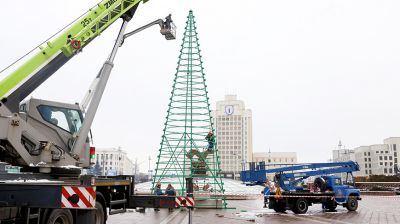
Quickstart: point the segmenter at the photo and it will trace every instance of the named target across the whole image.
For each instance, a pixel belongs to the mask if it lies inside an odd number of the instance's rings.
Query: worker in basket
[[[171,28],[172,18],[171,14],[169,14],[165,19],[165,21],[163,25],[163,28],[166,29],[170,30]]]
[[[208,141],[208,149],[206,150],[212,151],[214,146],[215,141],[215,137],[212,132],[211,130],[207,135],[205,139]]]

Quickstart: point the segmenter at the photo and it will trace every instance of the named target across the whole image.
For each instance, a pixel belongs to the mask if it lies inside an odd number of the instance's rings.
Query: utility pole
[[[236,180],[236,175],[237,165],[238,159],[237,154],[238,156],[237,152],[232,152],[232,155],[236,156],[235,157],[234,164],[235,164],[233,168],[233,180]]]
[[[136,184],[137,176],[136,178],[137,172],[138,161],[137,163],[138,159],[136,156],[135,162],[134,175],[134,181]]]
[[[152,178],[151,164],[151,156],[148,157],[149,163],[149,170],[148,168],[149,176],[150,181]]]
[[[105,154],[103,151],[101,155],[102,155],[102,175],[105,176]]]

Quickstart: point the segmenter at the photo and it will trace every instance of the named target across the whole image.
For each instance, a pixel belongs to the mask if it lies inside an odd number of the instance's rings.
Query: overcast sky
[[[92,128],[96,147],[121,147],[128,152],[132,159],[138,158],[143,170],[147,170],[148,156],[154,160],[158,150],[186,19],[189,10],[193,9],[197,24],[212,107],[228,93],[238,95],[253,112],[254,151],[296,151],[300,162],[327,162],[340,139],[347,148],[380,143],[387,137],[400,136],[400,107],[399,102],[400,62],[400,1],[368,0],[353,1],[347,0],[281,1],[259,0],[244,1],[234,0],[151,0],[147,3],[140,5],[134,18],[127,28],[131,30],[172,13],[174,21],[178,28],[178,37],[176,41],[166,41],[160,34],[156,26],[128,39],[117,55],[111,77]],[[98,0],[37,0],[33,1],[3,1],[0,21],[1,35],[0,68],[4,67],[73,20],[98,2]],[[118,21],[69,62],[31,95],[36,98],[79,103],[110,51],[122,21]],[[0,74],[1,79],[11,71]]]

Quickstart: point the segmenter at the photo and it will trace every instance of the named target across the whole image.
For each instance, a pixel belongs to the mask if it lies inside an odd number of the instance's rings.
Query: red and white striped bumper
[[[176,197],[175,202],[175,206],[178,207],[194,207],[195,201],[194,203],[194,198],[192,197]]]
[[[61,199],[61,208],[71,208],[80,209],[95,208],[96,196],[96,187],[66,186],[62,186]]]

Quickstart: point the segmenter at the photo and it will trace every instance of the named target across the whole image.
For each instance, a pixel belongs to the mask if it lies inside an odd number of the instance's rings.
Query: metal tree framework
[[[168,184],[172,184],[175,188],[178,195],[185,195],[186,189],[185,178],[192,177],[194,185],[194,193],[196,201],[196,207],[209,206],[226,207],[226,203],[224,193],[224,187],[220,174],[220,165],[217,147],[215,143],[213,148],[209,150],[207,141],[205,138],[209,131],[214,131],[205,76],[202,59],[200,54],[199,41],[196,30],[196,25],[192,11],[190,11],[187,20],[177,68],[175,76],[168,109],[157,161],[155,173],[152,184],[152,192],[156,183],[161,183],[164,188]]]

